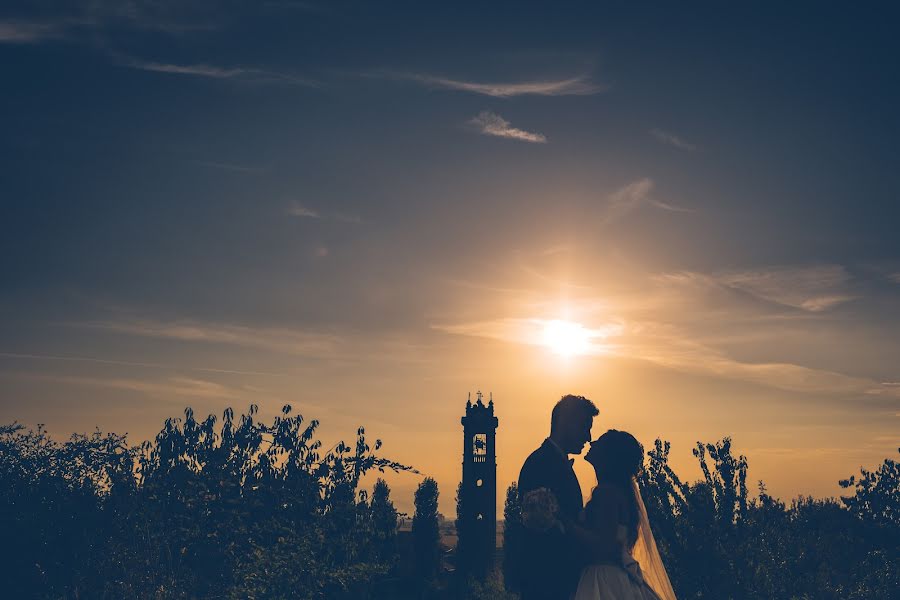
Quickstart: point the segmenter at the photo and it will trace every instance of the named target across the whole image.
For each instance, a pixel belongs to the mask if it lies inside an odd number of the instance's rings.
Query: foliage
[[[257,421],[255,405],[238,419],[227,409],[219,427],[213,415],[199,422],[188,408],[183,419],[168,419],[155,440],[133,447],[117,434],[74,435],[65,443],[52,440],[42,425],[31,431],[16,423],[0,426],[0,531],[4,533],[0,570],[6,596],[14,598],[379,598],[424,597],[514,598],[503,586],[521,516],[515,484],[506,493],[504,565],[482,580],[469,580],[452,587],[440,572],[437,482],[427,477],[416,490],[412,539],[397,536],[397,516],[386,482],[377,480],[370,494],[359,488],[362,475],[373,470],[414,471],[378,455],[380,440],[370,447],[361,427],[352,446],[342,442],[325,452],[316,437],[318,421],[305,421],[286,405],[270,426]],[[669,465],[670,443],[656,439],[639,482],[657,541],[678,597],[719,600],[761,598],[852,600],[892,598],[900,585],[900,466],[894,459],[840,482],[852,494],[837,500],[801,498],[786,503],[770,496],[762,482],[754,498],[747,493],[747,459],[733,454],[729,438],[693,449],[704,477],[693,483],[683,482]],[[407,585],[407,561],[420,585]]]
[[[648,463],[639,480],[656,540],[678,597],[728,599],[760,598],[817,599],[889,599],[900,586],[900,529],[890,516],[898,513],[897,464],[888,460],[877,473],[863,470],[862,480],[847,479],[845,487],[856,486],[858,496],[842,499],[846,508],[832,499],[797,498],[788,506],[769,495],[761,481],[757,498],[749,498],[746,484],[747,464],[745,456],[733,457],[729,438],[713,444],[698,444],[694,452],[705,478],[692,484],[683,483],[668,465],[669,443],[657,440],[648,454]]]
[[[518,575],[521,568],[521,559],[519,555],[521,550],[522,528],[522,519],[520,498],[517,483],[513,482],[507,489],[504,507],[504,539],[502,573],[506,588],[510,590],[519,590]]]
[[[189,407],[183,419],[168,419],[154,441],[130,448],[122,436],[97,432],[90,436],[75,435],[63,445],[52,440],[40,425],[35,433],[15,424],[0,427],[0,527],[18,541],[14,549],[7,543],[1,569],[11,597],[185,598],[190,597],[330,598],[353,595],[390,571],[396,554],[388,547],[391,506],[386,483],[376,484],[372,504],[359,489],[360,478],[370,470],[414,471],[409,467],[374,454],[382,447],[379,439],[371,448],[361,427],[353,447],[341,442],[325,453],[315,435],[319,421],[306,422],[286,405],[271,426],[255,421],[256,405],[235,424],[233,410],[227,409],[219,432],[214,415],[198,422]]]
[[[412,522],[412,530],[414,554],[416,566],[415,571],[418,577],[426,581],[433,580],[440,568],[440,537],[438,517],[438,503],[439,493],[437,481],[427,476],[419,485],[415,493],[414,500],[415,510]]]
[[[891,459],[886,459],[876,472],[862,469],[859,479],[854,476],[839,482],[842,488],[852,488],[856,491],[854,495],[840,498],[844,505],[852,512],[862,519],[868,520],[877,525],[896,528],[900,527],[900,463]]]

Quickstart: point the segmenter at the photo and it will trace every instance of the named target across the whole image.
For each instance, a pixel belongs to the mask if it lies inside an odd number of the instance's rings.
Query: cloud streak
[[[533,143],[546,143],[547,139],[544,135],[527,131],[513,127],[510,123],[499,115],[488,111],[483,111],[478,115],[469,120],[469,124],[475,127],[478,132],[485,135]]]
[[[609,196],[606,206],[606,211],[601,220],[605,225],[619,220],[643,206],[652,206],[656,208],[672,212],[694,212],[690,209],[673,205],[655,199],[650,196],[655,184],[648,178],[643,178],[621,188]]]
[[[65,29],[61,24],[51,23],[16,21],[4,21],[0,23],[0,43],[11,44],[34,44],[52,40],[57,40],[63,38],[65,34]]]
[[[158,363],[128,361],[90,357],[71,356],[41,355],[22,353],[0,352],[0,357],[7,358],[46,361],[81,362],[106,365],[136,367],[154,369],[181,370],[241,375],[283,376],[277,373],[207,367],[177,366],[168,364]]]
[[[287,206],[286,213],[290,216],[298,218],[330,220],[345,223],[360,224],[364,223],[363,219],[357,215],[338,212],[334,213],[323,213],[317,210],[296,202]]]
[[[317,211],[297,203],[292,203],[287,210],[287,214],[294,217],[303,218],[308,218],[317,219],[321,218],[321,214]]]
[[[650,134],[662,143],[686,151],[693,151],[697,149],[695,145],[688,142],[682,138],[672,133],[658,129],[651,129]]]
[[[686,373],[741,381],[793,392],[821,394],[841,394],[900,397],[900,387],[866,378],[784,362],[745,362],[734,359],[722,352],[693,339],[675,326],[657,322],[619,321],[588,329],[592,333],[588,353],[594,355],[610,355],[649,362],[658,366]],[[486,338],[521,345],[543,345],[541,334],[545,320],[508,318],[453,324],[433,324],[432,329],[451,334]]]
[[[165,322],[146,320],[121,320],[114,321],[83,323],[81,326],[125,334],[198,343],[227,344],[255,348],[269,351],[303,356],[311,358],[328,358],[337,356],[339,348],[345,340],[335,335],[278,328],[259,328],[225,324],[201,323],[190,321]]]
[[[437,89],[466,92],[498,98],[507,98],[526,95],[551,96],[567,96],[571,95],[580,96],[598,94],[608,89],[593,82],[585,75],[563,79],[530,81],[511,83],[488,83],[460,80],[419,73],[386,72],[375,75],[391,79],[411,81],[430,89]]]
[[[233,67],[224,67],[199,63],[187,64],[162,63],[129,58],[121,61],[122,65],[129,68],[146,71],[167,74],[224,80],[231,80],[259,84],[278,84],[295,85],[314,88],[321,86],[318,82],[290,74],[253,68]]]
[[[237,388],[206,380],[186,377],[173,377],[160,380],[149,380],[130,378],[111,378],[22,373],[2,373],[0,375],[61,383],[68,385],[80,385],[113,389],[144,394],[164,399],[174,396],[182,397],[212,399],[235,399],[255,397],[252,390]]]
[[[480,337],[526,345],[545,346],[544,336],[547,326],[554,320],[550,319],[524,318],[507,318],[493,320],[453,324],[434,324],[430,327],[435,330],[457,335]],[[588,341],[587,354],[609,354],[609,347],[603,341],[621,334],[622,325],[618,323],[608,323],[601,326],[592,328],[585,328],[584,333]]]
[[[745,292],[761,299],[811,312],[821,312],[857,298],[847,290],[851,277],[845,268],[839,265],[813,265],[815,266],[779,267],[720,273],[714,276],[715,280],[725,286]]]

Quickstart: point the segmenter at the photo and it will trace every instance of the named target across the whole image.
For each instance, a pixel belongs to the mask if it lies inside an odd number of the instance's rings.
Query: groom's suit
[[[566,600],[576,589],[584,560],[584,553],[580,552],[576,540],[555,530],[545,534],[525,529],[523,533],[523,553],[518,571],[523,600]],[[583,507],[581,488],[572,467],[573,461],[549,438],[527,458],[521,470],[518,482],[520,499],[529,491],[540,488],[547,488],[552,491],[558,502],[561,515],[576,522]]]

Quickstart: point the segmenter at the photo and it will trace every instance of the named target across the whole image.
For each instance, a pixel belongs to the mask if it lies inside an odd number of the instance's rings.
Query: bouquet
[[[545,533],[554,528],[559,528],[561,524],[558,518],[559,506],[554,494],[547,488],[539,488],[529,491],[524,495],[521,506],[522,514],[522,522],[525,528],[539,532]]]

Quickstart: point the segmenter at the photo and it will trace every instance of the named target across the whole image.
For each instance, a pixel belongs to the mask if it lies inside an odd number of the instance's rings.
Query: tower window
[[[473,435],[473,446],[472,451],[474,456],[485,456],[487,453],[487,441],[486,434],[482,433]]]

